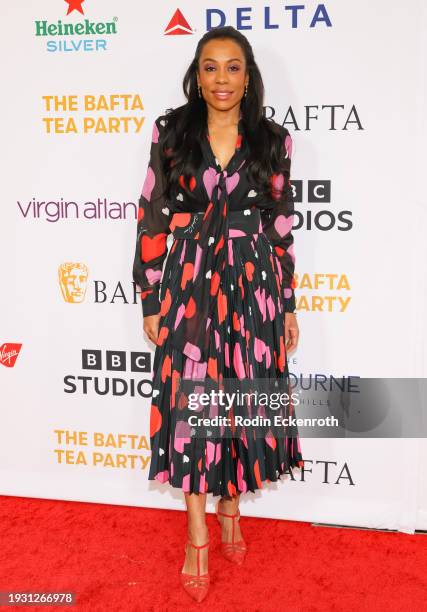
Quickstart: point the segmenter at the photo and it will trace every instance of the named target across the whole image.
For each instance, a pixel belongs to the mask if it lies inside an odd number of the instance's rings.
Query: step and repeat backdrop
[[[305,2],[183,2],[178,6],[168,0],[154,6],[134,1],[57,0],[25,1],[2,6],[3,45],[1,260],[2,293],[0,327],[1,368],[0,494],[179,509],[184,508],[181,490],[147,480],[150,459],[149,426],[153,345],[144,334],[139,292],[132,279],[138,201],[147,167],[153,120],[167,108],[183,104],[182,79],[201,36],[211,28],[231,24],[249,38],[265,83],[265,114],[288,127],[294,140],[292,179],[296,192],[294,227],[300,343],[289,357],[291,376],[328,387],[336,379],[346,388],[363,378],[424,378],[426,373],[426,212],[421,180],[425,159],[426,50],[427,22],[423,0],[404,5],[396,0]],[[426,447],[424,438],[306,439],[300,440],[306,465],[276,483],[266,483],[262,490],[242,496],[242,512],[248,515],[407,531],[427,527]]]

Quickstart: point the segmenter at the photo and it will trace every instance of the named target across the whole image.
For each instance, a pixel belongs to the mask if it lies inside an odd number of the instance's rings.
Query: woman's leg
[[[209,533],[206,523],[206,494],[184,493],[187,509],[187,520],[188,538],[194,545],[201,545],[206,543],[209,537]],[[190,546],[188,546],[184,565],[182,569],[182,572],[197,575],[197,550]],[[208,573],[208,547],[199,550],[200,558],[200,574]]]
[[[232,543],[232,526],[234,521],[234,541],[237,542],[243,537],[240,530],[240,522],[237,518],[233,519],[219,515],[222,528],[222,541]],[[235,514],[239,507],[240,497],[240,493],[235,496],[225,496],[221,497],[218,508],[220,512],[223,512],[227,514]]]

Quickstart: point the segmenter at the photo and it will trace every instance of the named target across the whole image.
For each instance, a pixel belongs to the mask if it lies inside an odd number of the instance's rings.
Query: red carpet
[[[11,497],[1,497],[1,567],[0,590],[73,591],[77,594],[77,607],[1,607],[5,610],[19,610],[162,611],[166,610],[267,611],[311,612],[399,611],[403,608],[427,610],[427,540],[425,536],[312,526],[307,523],[242,517],[242,531],[249,547],[247,557],[242,568],[235,567],[221,557],[218,548],[220,534],[218,525],[212,514],[207,515],[212,542],[210,553],[211,590],[204,602],[196,605],[180,587],[178,573],[182,567],[186,534],[186,512]]]

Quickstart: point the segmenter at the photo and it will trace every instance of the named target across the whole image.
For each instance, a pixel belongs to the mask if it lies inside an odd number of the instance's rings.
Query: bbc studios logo
[[[150,398],[153,392],[151,372],[152,368],[151,361],[152,357],[150,352],[92,349],[82,349],[80,371],[64,375],[64,393],[81,395],[95,395],[107,397],[133,397]]]

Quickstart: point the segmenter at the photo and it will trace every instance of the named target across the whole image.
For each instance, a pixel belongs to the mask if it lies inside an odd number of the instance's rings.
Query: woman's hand
[[[159,312],[158,314],[147,316],[143,318],[143,328],[145,332],[151,341],[155,344],[157,344],[157,342],[159,331],[159,324],[161,315]]]
[[[287,312],[285,314],[285,335],[286,351],[289,353],[296,349],[297,347],[299,336],[299,331],[296,314]]]

